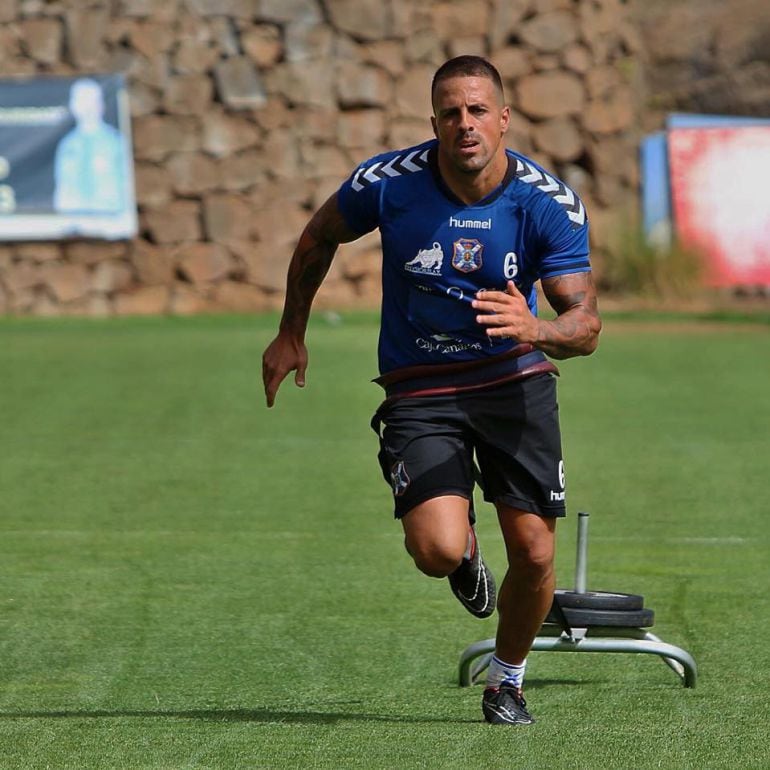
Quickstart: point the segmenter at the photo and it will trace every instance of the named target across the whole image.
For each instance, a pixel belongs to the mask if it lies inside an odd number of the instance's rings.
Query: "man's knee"
[[[410,555],[418,569],[425,574],[432,577],[441,578],[448,576],[459,566],[466,548],[466,544],[454,542],[445,538],[438,539],[428,538],[412,538],[406,537],[405,542],[406,550]]]
[[[449,495],[433,498],[420,504],[407,513],[402,520],[405,536],[405,546],[420,571],[432,577],[446,577],[458,567],[468,546],[469,527],[468,510],[468,501],[460,496]]]
[[[515,521],[504,522],[503,530],[508,560],[510,569],[521,579],[538,582],[551,575],[553,568],[555,537],[554,522],[536,517],[532,514],[517,515]]]

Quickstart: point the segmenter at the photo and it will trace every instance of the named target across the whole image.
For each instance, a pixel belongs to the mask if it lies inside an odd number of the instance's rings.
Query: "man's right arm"
[[[300,387],[304,386],[307,355],[304,339],[313,299],[329,269],[339,244],[355,240],[360,234],[353,232],[347,224],[339,210],[336,192],[325,202],[308,223],[302,233],[289,265],[285,303],[278,335],[263,353],[263,380],[268,408],[272,406],[279,386],[289,372],[296,371],[295,382]]]

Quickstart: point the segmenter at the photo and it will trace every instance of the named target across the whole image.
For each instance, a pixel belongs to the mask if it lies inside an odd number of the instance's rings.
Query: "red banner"
[[[747,286],[770,286],[770,127],[753,127],[672,129],[668,136],[671,188],[675,228],[681,243],[704,254],[707,259],[706,282],[713,287]]]

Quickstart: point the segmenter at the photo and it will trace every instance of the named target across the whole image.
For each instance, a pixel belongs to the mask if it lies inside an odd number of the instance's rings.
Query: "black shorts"
[[[482,390],[449,395],[402,398],[384,402],[371,422],[376,431],[382,422],[379,459],[384,477],[394,491],[395,517],[400,518],[417,505],[433,497],[454,494],[472,501],[474,482],[474,454],[480,473],[484,499],[547,517],[565,516],[564,466],[562,456],[555,377],[548,373]]]

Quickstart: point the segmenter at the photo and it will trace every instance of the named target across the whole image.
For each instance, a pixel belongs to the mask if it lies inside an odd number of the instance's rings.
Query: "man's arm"
[[[590,271],[557,276],[542,280],[543,291],[558,316],[552,320],[539,319],[530,312],[525,298],[512,281],[508,282],[507,291],[480,291],[472,306],[484,314],[477,316],[477,322],[487,327],[487,336],[494,337],[513,338],[520,342],[530,343],[553,358],[562,359],[582,355],[588,355],[596,349],[601,325],[595,290]]]
[[[355,240],[360,235],[351,231],[338,209],[336,192],[322,205],[303,230],[288,269],[286,294],[283,312],[277,336],[264,352],[262,364],[264,388],[268,407],[272,407],[280,384],[290,371],[296,371],[295,382],[299,387],[304,387],[307,362],[307,351],[304,343],[305,333],[313,300],[330,267],[339,244]]]

